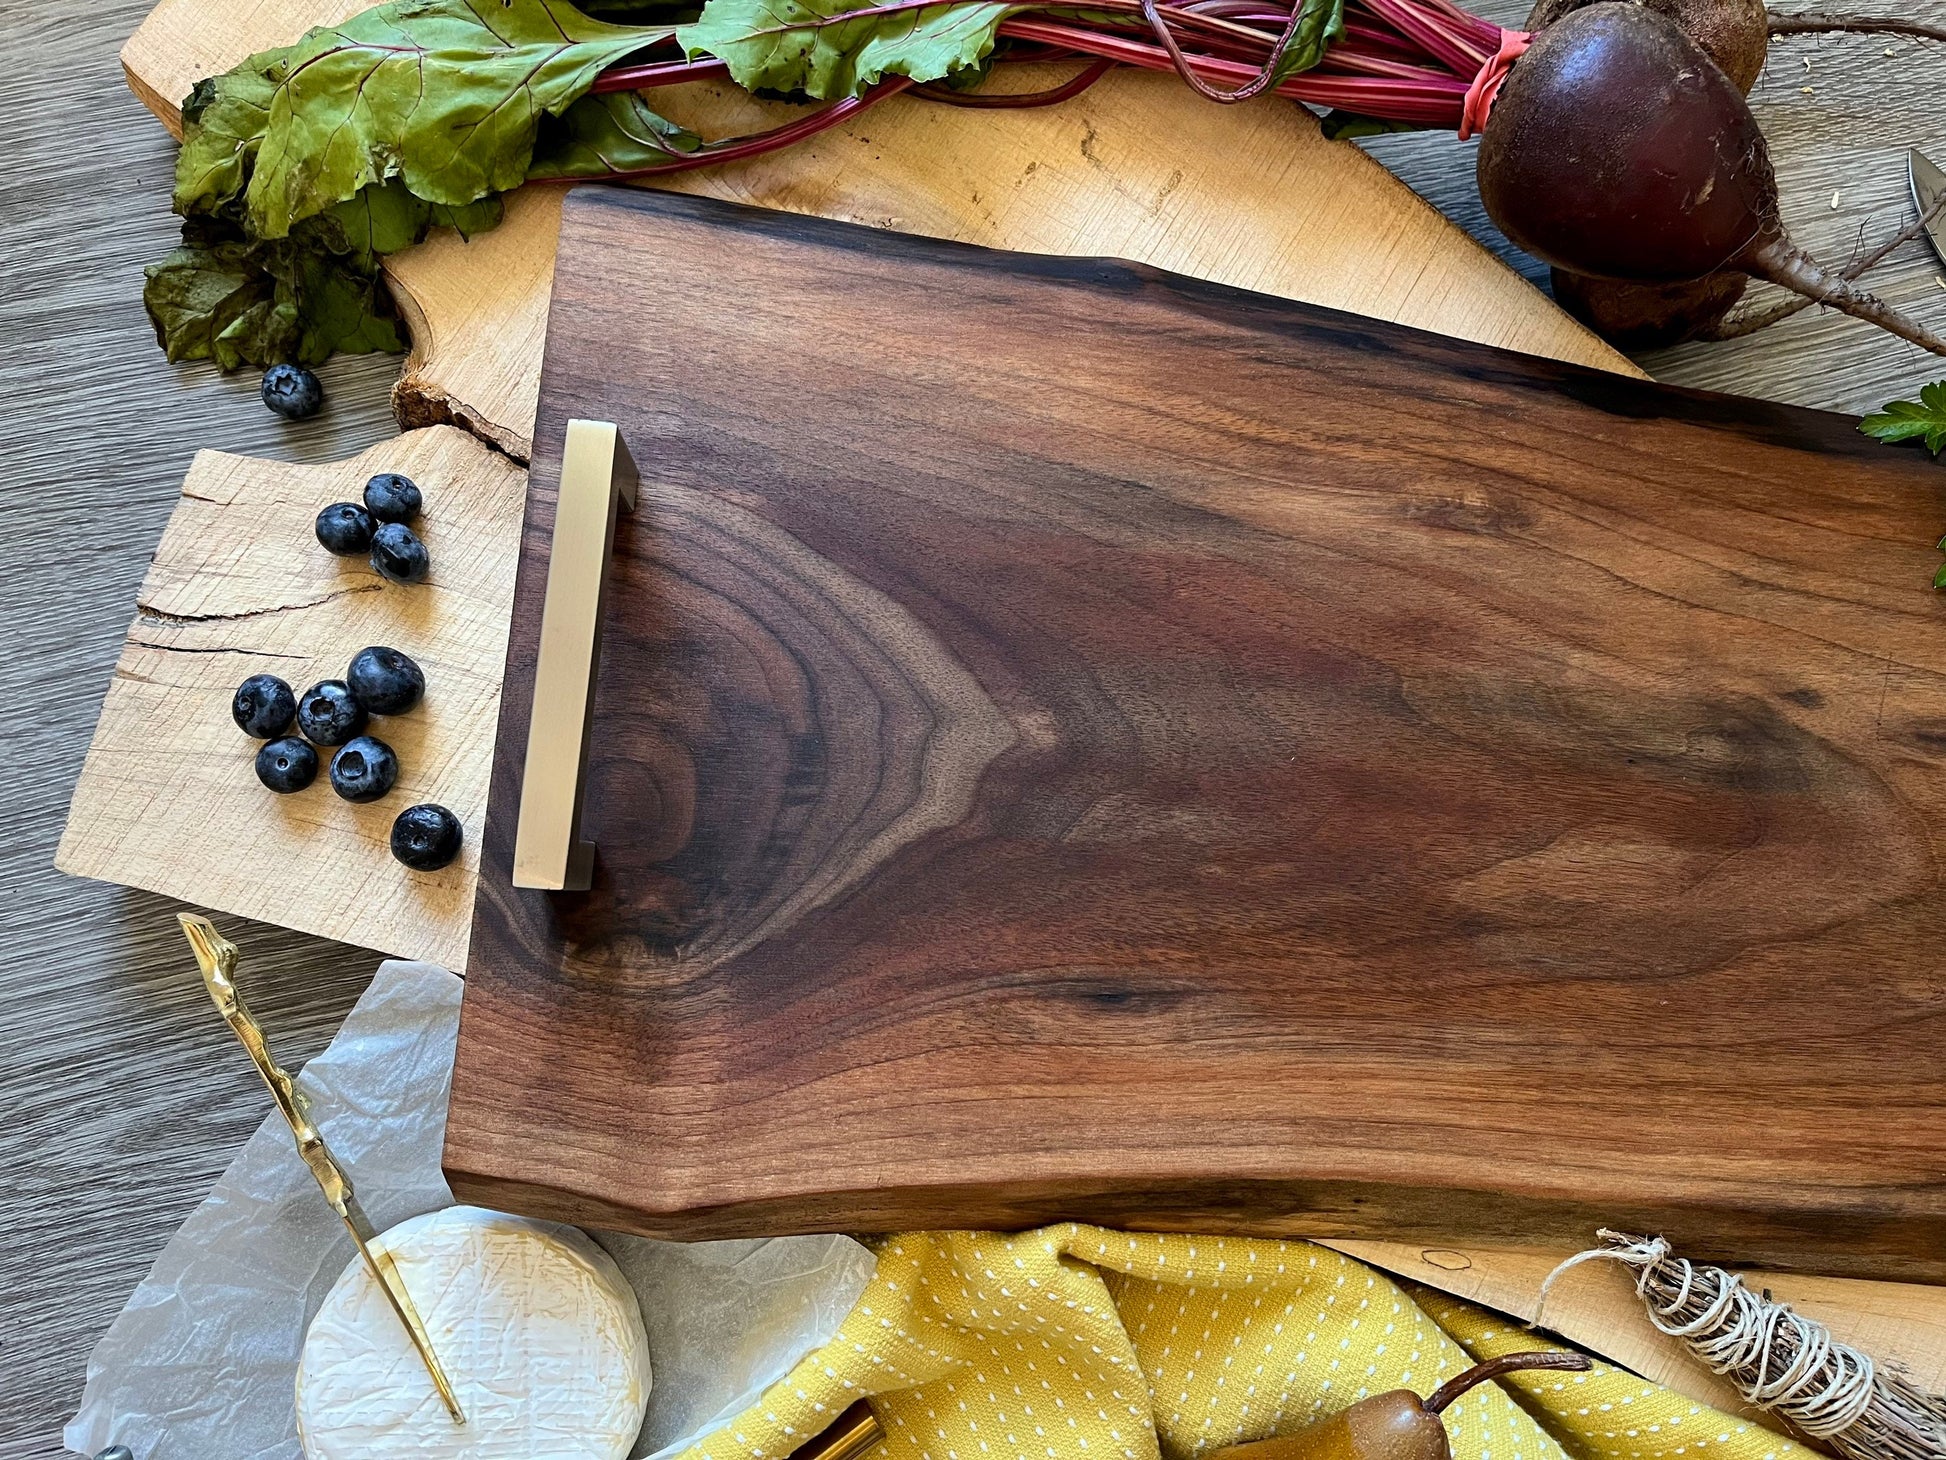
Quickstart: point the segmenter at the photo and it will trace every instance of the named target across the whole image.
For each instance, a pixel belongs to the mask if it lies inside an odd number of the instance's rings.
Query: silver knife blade
[[[1908,160],[1909,180],[1915,206],[1921,219],[1925,220],[1924,231],[1936,255],[1946,262],[1946,211],[1934,216],[1933,210],[1946,190],[1946,173],[1916,149],[1911,149]]]

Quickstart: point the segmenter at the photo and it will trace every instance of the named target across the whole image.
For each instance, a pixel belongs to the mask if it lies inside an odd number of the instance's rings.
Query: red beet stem
[[[1035,15],[1049,0],[1032,0],[1000,24],[997,35],[1009,43],[996,60],[1077,60],[1089,63],[1066,84],[1033,93],[964,92],[896,77],[789,123],[751,136],[718,140],[667,163],[609,174],[618,179],[652,177],[745,159],[790,145],[843,122],[903,90],[948,105],[998,109],[1051,105],[1080,94],[1117,65],[1174,71],[1201,94],[1219,102],[1237,102],[1267,91],[1302,102],[1422,125],[1460,127],[1467,95],[1505,35],[1498,27],[1466,12],[1453,0],[1352,0],[1343,32],[1316,67],[1273,82],[1274,66],[1294,39],[1303,18],[1300,0],[1283,9],[1273,0],[1091,0],[1083,12],[1055,17]],[[716,59],[670,55],[674,32],[652,38],[629,62],[609,69],[593,85],[597,94],[646,89],[728,78],[730,68]],[[801,22],[807,29],[933,9],[945,0],[879,0],[875,4]]]
[[[948,87],[922,84],[912,87],[912,94],[940,103],[968,108],[1003,109],[1024,109],[1058,104],[1079,95],[1102,78],[1117,63],[1107,60],[1096,60],[1070,81],[1061,86],[1031,93],[960,92]]]
[[[650,89],[662,86],[727,77],[729,73],[726,63],[712,58],[693,61],[677,61],[614,67],[598,77],[591,89],[595,94]]]
[[[1393,119],[1457,126],[1468,83],[1455,79],[1440,81],[1319,75],[1312,71],[1292,76],[1274,89],[1280,95]],[[1075,51],[1153,70],[1174,70],[1169,54],[1157,46],[1050,21],[1016,18],[1001,23],[1001,35],[1065,46]],[[1210,80],[1244,82],[1256,75],[1256,68],[1230,60],[1205,56],[1190,56],[1187,63]]]
[[[860,95],[831,103],[808,116],[765,132],[711,144],[670,163],[604,173],[604,180],[623,180],[655,177],[737,161],[784,148],[852,118],[872,106],[909,88],[913,83],[905,77],[890,77]],[[577,179],[538,177],[533,182],[572,181]]]

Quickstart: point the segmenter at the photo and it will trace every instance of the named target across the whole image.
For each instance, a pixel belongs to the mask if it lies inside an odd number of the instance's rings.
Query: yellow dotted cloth
[[[1372,1394],[1404,1386],[1423,1395],[1483,1357],[1555,1345],[1495,1315],[1429,1289],[1409,1293],[1384,1275],[1336,1252],[1310,1243],[1125,1233],[1070,1223],[1019,1234],[918,1233],[885,1240],[875,1276],[833,1341],[804,1360],[749,1410],[687,1451],[681,1460],[781,1460],[866,1395],[887,1434],[873,1456],[899,1460],[1183,1460],[1222,1446],[1292,1431]],[[1472,1390],[1444,1414],[1455,1460],[1815,1460],[1812,1452],[1765,1429],[1710,1409],[1609,1365],[1586,1372],[1521,1374]]]

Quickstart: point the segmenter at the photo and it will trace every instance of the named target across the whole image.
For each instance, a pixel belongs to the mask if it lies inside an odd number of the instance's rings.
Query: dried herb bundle
[[[1668,1241],[1603,1230],[1597,1234],[1604,1245],[1570,1258],[1547,1277],[1541,1296],[1564,1271],[1585,1261],[1607,1259],[1635,1270],[1636,1286],[1654,1326],[1683,1342],[1711,1369],[1731,1380],[1750,1404],[1774,1412],[1805,1437],[1850,1460],[1946,1460],[1946,1400],[1927,1395],[1902,1376],[1883,1369],[1861,1351],[1836,1341],[1825,1326],[1760,1293],[1750,1291],[1735,1273],[1672,1256]]]

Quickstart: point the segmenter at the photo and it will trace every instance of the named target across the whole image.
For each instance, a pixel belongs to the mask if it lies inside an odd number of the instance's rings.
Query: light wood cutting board
[[[1274,97],[1231,108],[1204,102],[1168,75],[1117,73],[1070,104],[1031,111],[978,112],[900,98],[797,149],[732,168],[671,179],[670,189],[1020,251],[1116,257],[1512,349],[1636,375],[1636,367],[1573,320],[1354,146],[1324,141],[1308,112]],[[395,258],[388,267],[415,342],[395,403],[408,426],[456,419],[524,460],[532,425],[561,191],[550,187],[519,194],[500,229],[468,244],[448,235]],[[363,0],[163,0],[122,52],[131,88],[169,125],[179,127],[176,104],[196,79],[363,8]],[[717,87],[661,92],[674,114],[710,136],[750,130],[787,111]]]
[[[526,473],[457,428],[440,427],[406,434],[342,463],[298,466],[206,451],[198,454],[147,574],[71,805],[55,863],[67,872],[159,892],[192,903],[460,970],[465,963]],[[415,712],[372,724],[401,757],[401,784],[380,802],[357,806],[334,795],[323,772],[306,791],[279,797],[258,784],[251,762],[257,747],[230,719],[230,698],[242,679],[263,671],[283,677],[298,695],[318,680],[342,677],[352,655],[371,643],[397,647],[419,661],[428,678],[427,698]],[[333,558],[314,540],[313,518],[329,502],[356,498],[369,475],[395,469],[413,477],[426,493],[420,528],[434,563],[427,583],[387,585],[363,561]],[[421,800],[445,804],[466,824],[470,842],[458,863],[436,874],[410,872],[389,856],[389,830],[396,812]]]

